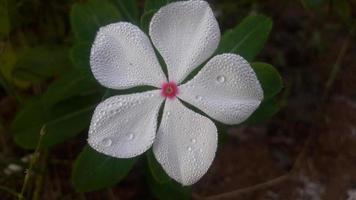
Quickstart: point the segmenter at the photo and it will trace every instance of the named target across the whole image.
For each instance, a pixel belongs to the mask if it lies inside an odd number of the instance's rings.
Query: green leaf
[[[45,80],[53,76],[54,75],[62,73],[64,70],[70,66],[70,62],[68,56],[68,48],[61,46],[40,46],[34,47],[29,49],[22,54],[18,59],[16,63],[12,72],[13,76],[22,80],[29,81],[37,82]]]
[[[228,31],[222,36],[220,44],[217,50],[217,54],[226,53],[235,53],[240,55],[248,61],[252,61],[262,49],[265,43],[272,28],[272,23],[271,19],[261,15],[255,15],[253,16],[249,16],[243,19],[241,23],[236,27]]]
[[[264,99],[268,99],[273,97],[280,92],[283,86],[282,78],[281,77],[277,70],[271,65],[266,63],[256,62],[251,64],[251,65],[255,72],[259,81],[260,81],[262,87],[264,92]]]
[[[134,24],[138,24],[139,20],[139,11],[138,6],[136,0],[112,0],[114,4],[116,4],[123,15],[125,19],[133,23]]]
[[[39,133],[42,126],[46,124],[46,133],[43,137],[43,147],[50,147],[54,145],[65,141],[68,139],[73,137],[82,131],[88,128],[92,114],[96,104],[89,106],[72,109],[64,114],[51,116],[51,114],[43,105],[42,100],[38,100],[29,103],[17,114],[11,126],[11,130],[14,135],[15,142],[23,148],[32,149],[36,147],[39,137]],[[62,109],[58,110],[66,109],[67,105],[64,104]]]
[[[81,192],[85,192],[97,190],[112,186],[122,180],[126,176],[133,166],[137,158],[127,159],[120,159],[108,156],[100,153],[96,151],[87,145],[80,154],[75,162],[72,174],[72,181],[74,186],[77,191]]]
[[[172,0],[146,0],[144,10],[146,12],[153,10],[157,10],[169,3],[174,1]]]
[[[0,55],[0,72],[5,80],[6,81],[20,88],[26,88],[30,86],[30,82],[19,79],[13,76],[13,70],[18,58],[17,57],[17,51],[16,53],[11,45],[5,45],[3,50],[1,54]]]
[[[5,0],[0,2],[0,39],[1,39],[6,36],[7,36],[10,30],[10,22],[7,7],[7,1]]]
[[[72,28],[77,40],[91,42],[94,38],[98,29],[102,26],[112,23],[117,22],[121,20],[121,16],[118,10],[112,3],[107,0],[89,0],[88,2],[82,3],[77,3],[73,5],[70,15],[70,20]]]
[[[158,169],[163,170],[162,168],[156,168],[154,173],[153,174],[150,166],[148,166],[149,170],[146,174],[146,178],[150,189],[152,194],[159,200],[186,200],[190,199],[191,195],[191,188],[189,187],[185,187],[183,186],[171,179],[167,181],[166,182],[166,177],[163,182],[162,179],[158,179],[157,178],[158,174],[157,173],[161,174],[160,177],[162,178],[161,175],[166,176],[164,171],[161,172],[157,171]]]
[[[280,106],[275,99],[269,99],[261,102],[260,106],[257,109],[245,122],[247,124],[254,124],[261,123],[266,120],[268,119],[278,112],[280,108]]]
[[[152,151],[152,149],[151,149],[146,153],[147,159],[147,163],[150,170],[150,172],[152,176],[155,180],[156,182],[161,183],[165,183],[170,181],[171,179],[164,171],[160,164],[156,160]]]
[[[302,5],[303,3],[304,8],[309,9],[314,9],[319,8],[324,4],[327,2],[324,0],[301,0]]]
[[[75,68],[87,74],[92,74],[91,72],[89,60],[90,60],[90,56],[91,44],[86,42],[78,42],[73,46],[72,47],[70,53],[70,58]]]
[[[157,11],[158,10],[149,10],[151,11],[147,11],[141,16],[141,20],[140,24],[141,28],[144,32],[148,34],[149,32],[149,27],[151,19],[153,16]]]
[[[62,76],[57,80],[50,85],[47,90],[43,95],[43,103],[49,108],[59,102],[70,98],[76,96],[82,96],[95,93],[102,89],[97,83],[97,81],[93,79],[93,77],[86,74],[82,73],[78,70],[75,69],[68,72]]]
[[[338,15],[346,22],[352,19],[351,14],[352,14],[350,2],[347,0],[332,0],[333,8]]]

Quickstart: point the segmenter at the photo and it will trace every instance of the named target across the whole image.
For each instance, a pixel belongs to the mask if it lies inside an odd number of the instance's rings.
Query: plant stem
[[[349,46],[352,35],[353,32],[356,26],[355,26],[351,28],[348,35],[345,39],[339,52],[337,56],[336,60],[331,69],[329,77],[326,83],[324,92],[322,97],[322,101],[326,99],[330,89],[338,75],[341,68],[341,63],[344,56]]]
[[[47,161],[48,153],[49,152],[45,151],[43,153],[43,159],[41,161],[40,171],[44,173],[37,176],[36,180],[34,193],[32,199],[33,200],[39,200],[40,198],[40,194],[42,190],[44,175],[42,175],[45,173],[46,169],[46,165]]]
[[[24,194],[28,186],[29,182],[30,179],[32,174],[33,168],[35,164],[39,158],[40,157],[40,153],[41,145],[43,137],[44,136],[46,132],[46,128],[45,125],[41,128],[40,132],[40,136],[35,150],[34,154],[31,159],[29,167],[25,172],[26,174],[24,180],[23,186],[22,187],[21,192],[18,196],[18,199],[20,200],[24,200]]]

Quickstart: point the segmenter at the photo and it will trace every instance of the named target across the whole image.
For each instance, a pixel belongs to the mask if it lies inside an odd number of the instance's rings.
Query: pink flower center
[[[161,91],[161,95],[166,98],[173,99],[175,98],[178,93],[178,88],[176,83],[172,81],[164,83],[162,85]]]

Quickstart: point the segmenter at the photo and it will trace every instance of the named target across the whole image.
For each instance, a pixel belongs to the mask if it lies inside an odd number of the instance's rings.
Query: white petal
[[[180,90],[179,97],[180,98],[198,108],[216,120],[226,124],[237,124],[247,119],[255,110],[259,105],[263,98],[263,91],[254,71],[246,60],[235,54],[223,54],[213,57],[193,79],[184,84],[179,87]]]
[[[209,119],[188,109],[178,100],[167,100],[165,106],[161,124],[157,133],[156,140],[153,145],[153,151],[156,158],[168,175],[177,181],[184,185],[190,185],[196,182],[206,173],[214,158],[217,146],[217,130],[213,122]]]
[[[88,143],[96,150],[107,155],[119,158],[129,158],[141,154],[151,147],[155,137],[157,126],[157,118],[160,107],[163,101],[158,90],[155,91],[110,97],[98,105],[93,115],[89,131]]]
[[[213,54],[217,47],[220,39],[220,32],[218,24],[208,3],[200,0],[195,0],[193,1],[182,1],[169,4],[161,8],[153,17],[150,24],[150,29],[149,33],[153,43],[164,59],[167,64],[169,79],[178,83],[182,81],[191,71],[209,58]]]
[[[98,32],[92,47],[91,49],[90,62],[92,71],[96,79],[103,85],[109,88],[118,89],[124,89],[141,85],[149,85],[159,87],[166,79],[166,78],[160,66],[149,39],[137,26],[124,22],[118,22],[102,27]]]

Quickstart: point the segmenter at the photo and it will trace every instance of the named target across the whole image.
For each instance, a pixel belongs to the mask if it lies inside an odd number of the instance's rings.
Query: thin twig
[[[18,199],[20,200],[24,200],[24,194],[28,186],[29,181],[32,174],[33,168],[38,159],[39,159],[41,146],[43,137],[45,135],[46,131],[46,127],[44,126],[43,125],[40,131],[40,136],[34,153],[31,159],[29,167],[25,172],[26,174],[24,180],[23,186],[22,187],[21,192],[18,196]]]
[[[356,26],[355,26],[351,28],[348,35],[344,40],[341,48],[337,56],[335,63],[334,63],[330,72],[329,77],[326,83],[324,92],[322,97],[322,101],[324,101],[327,97],[328,93],[336,78],[340,71],[341,67],[341,63],[345,55],[350,44],[350,41],[352,37],[352,34]]]
[[[47,161],[48,153],[49,152],[45,151],[43,153],[43,158],[41,162],[40,171],[44,173],[42,173],[37,175],[35,186],[35,190],[34,191],[32,200],[39,200],[43,185],[44,174],[46,170],[46,165]]]

